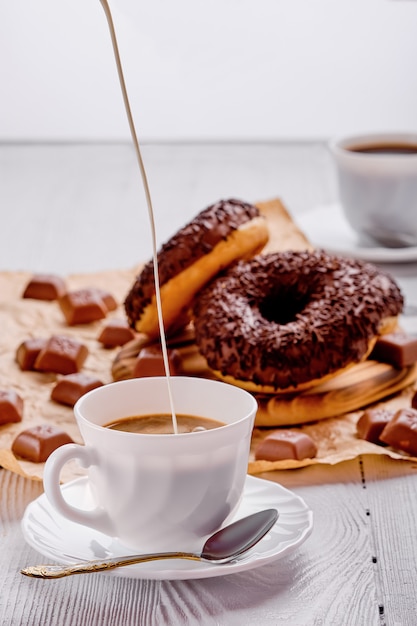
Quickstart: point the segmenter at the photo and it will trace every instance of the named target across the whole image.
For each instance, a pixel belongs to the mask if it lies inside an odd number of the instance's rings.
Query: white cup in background
[[[328,146],[334,158],[338,175],[340,200],[345,215],[348,222],[364,241],[369,240],[390,247],[417,246],[417,133],[381,133],[373,134],[354,135],[332,140]]]

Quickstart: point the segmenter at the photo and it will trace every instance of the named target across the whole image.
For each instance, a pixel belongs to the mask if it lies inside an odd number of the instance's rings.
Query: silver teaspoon
[[[200,554],[196,553],[176,552],[158,553],[117,557],[111,559],[86,561],[69,565],[42,565],[32,566],[22,569],[21,573],[27,576],[48,579],[64,577],[76,574],[91,573],[149,561],[167,559],[185,559],[220,564],[231,562],[259,542],[272,527],[278,518],[278,511],[274,509],[267,509],[241,519],[227,526],[214,534],[206,541]]]

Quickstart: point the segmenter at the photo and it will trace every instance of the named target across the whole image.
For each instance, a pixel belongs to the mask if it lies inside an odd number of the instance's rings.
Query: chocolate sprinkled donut
[[[202,211],[166,243],[162,247],[158,253],[159,280],[161,288],[161,296],[165,327],[168,332],[184,314],[188,309],[195,294],[201,287],[226,266],[240,258],[246,258],[259,252],[268,240],[268,232],[265,219],[260,215],[259,209],[255,206],[239,200],[232,199],[220,201]],[[125,310],[130,325],[138,331],[155,337],[159,332],[155,295],[154,269],[152,260],[145,265],[125,299]]]
[[[366,357],[369,352],[371,342],[381,331],[383,323],[389,318],[395,318],[402,310],[403,296],[392,278],[369,263],[329,255],[321,251],[272,253],[246,261],[240,261],[209,283],[198,295],[193,306],[196,341],[211,368],[224,378],[253,390],[258,386],[277,391],[287,391],[310,384]]]

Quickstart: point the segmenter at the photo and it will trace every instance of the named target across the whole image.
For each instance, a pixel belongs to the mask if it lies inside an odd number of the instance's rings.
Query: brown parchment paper
[[[27,272],[0,272],[0,389],[14,389],[24,400],[23,422],[0,426],[0,466],[30,478],[42,480],[44,464],[37,464],[16,459],[11,451],[11,444],[20,431],[42,423],[52,423],[58,425],[64,430],[78,443],[82,442],[71,408],[51,401],[50,397],[51,391],[59,376],[55,374],[21,371],[15,360],[16,350],[23,340],[34,337],[43,337],[48,338],[53,334],[61,334],[71,336],[84,343],[89,348],[89,355],[83,368],[84,373],[97,376],[104,383],[112,382],[111,365],[115,355],[115,350],[107,350],[96,340],[102,327],[110,317],[125,317],[121,304],[136,275],[138,268],[127,270],[102,272],[97,274],[74,275],[66,278],[68,290],[91,286],[100,287],[111,292],[120,304],[119,309],[105,319],[91,324],[69,327],[57,302],[48,302],[22,298],[21,295],[32,274]],[[64,468],[63,482],[81,474],[82,470],[75,463]]]
[[[0,425],[0,466],[31,479],[42,480],[44,464],[32,463],[15,458],[11,451],[12,442],[20,431],[45,422],[60,425],[78,444],[82,442],[71,408],[50,401],[50,393],[59,376],[55,374],[21,371],[15,360],[16,350],[23,340],[33,337],[49,337],[53,334],[63,334],[74,337],[86,344],[89,350],[89,355],[83,369],[86,374],[95,375],[104,383],[112,382],[111,366],[118,349],[107,350],[96,340],[102,327],[110,317],[124,317],[123,301],[139,270],[139,266],[125,270],[112,270],[91,274],[79,274],[66,277],[68,290],[89,286],[100,287],[111,292],[119,303],[119,309],[111,313],[107,319],[87,325],[71,327],[67,325],[57,302],[46,302],[21,298],[24,288],[31,277],[30,272],[0,272],[0,389],[13,389],[24,399],[24,415],[21,423]],[[346,415],[297,426],[312,436],[318,447],[318,457],[299,462],[291,460],[278,462],[254,461],[253,449],[272,429],[255,428],[249,468],[249,472],[254,474],[272,470],[294,468],[319,463],[335,464],[355,457],[361,454],[383,454],[407,460],[417,460],[356,438],[356,422],[362,411],[357,411]],[[269,249],[300,248],[311,247],[306,239],[295,226],[285,209],[278,200],[259,204],[269,221],[271,230]],[[410,406],[413,389],[409,388],[384,403],[386,407],[399,408]],[[63,483],[85,473],[75,462],[66,466],[62,475]]]
[[[399,459],[417,462],[417,458],[398,453],[393,450],[359,439],[356,435],[356,422],[362,414],[363,410],[353,412],[332,418],[325,419],[296,427],[296,429],[310,435],[316,444],[318,450],[316,458],[299,461],[291,460],[272,462],[261,460],[255,461],[253,452],[257,444],[274,429],[254,428],[252,440],[252,452],[249,467],[249,473],[255,474],[274,470],[298,468],[316,464],[325,464],[334,465],[341,462],[353,459],[365,454],[387,455],[394,459]],[[414,393],[412,386],[386,401],[378,403],[372,406],[396,410],[403,408],[410,407],[412,394]]]

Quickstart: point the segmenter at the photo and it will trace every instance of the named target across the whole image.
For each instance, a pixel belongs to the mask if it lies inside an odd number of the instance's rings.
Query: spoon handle
[[[91,573],[150,561],[166,559],[185,559],[198,561],[202,560],[198,554],[179,552],[169,552],[167,553],[157,553],[141,555],[133,555],[125,557],[118,557],[102,560],[87,561],[70,565],[64,565],[44,564],[28,567],[21,570],[21,573],[27,576],[46,579],[51,579],[64,577],[77,574]]]

